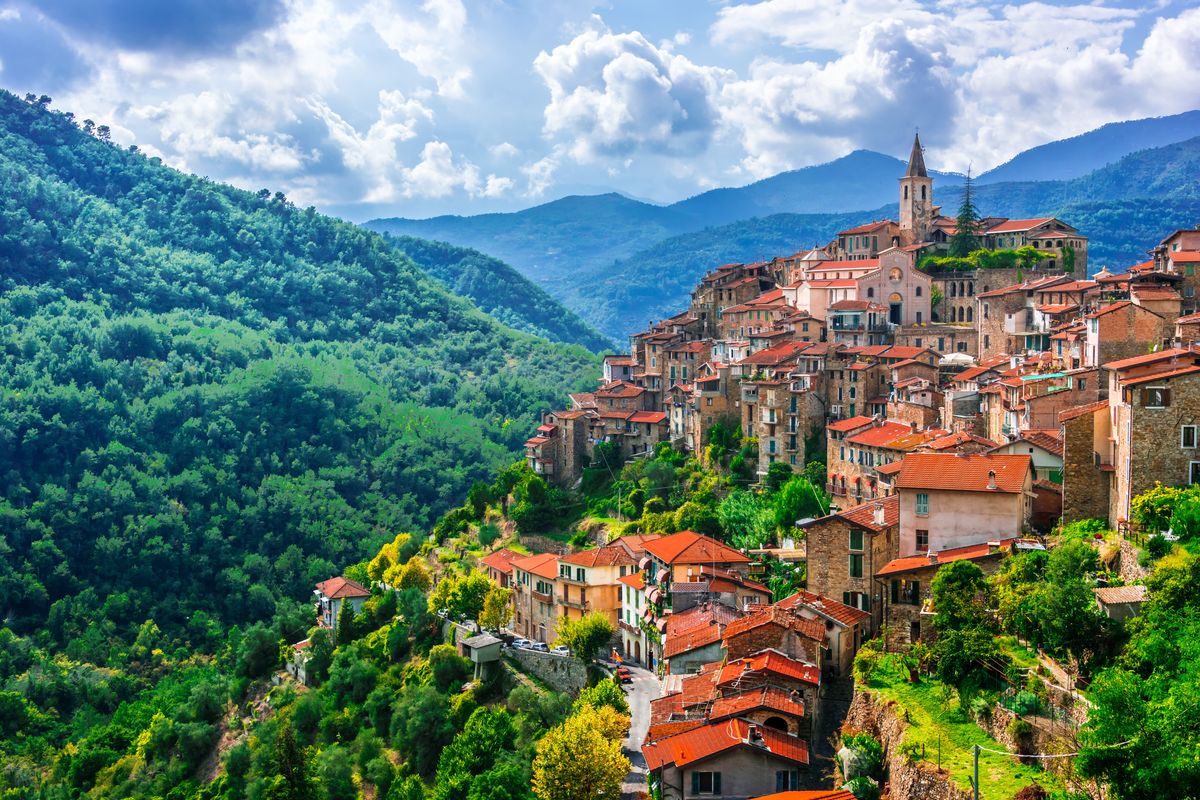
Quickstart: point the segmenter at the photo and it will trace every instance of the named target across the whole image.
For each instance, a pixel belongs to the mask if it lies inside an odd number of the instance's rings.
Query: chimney
[[[939,563],[938,558],[937,552],[933,551],[929,551],[927,554],[928,560],[930,564],[935,564]]]
[[[748,741],[752,743],[761,742],[762,740],[762,735],[758,725],[751,723],[748,729]]]
[[[911,432],[915,434],[918,432],[918,425],[916,421],[911,421],[910,426]]]
[[[882,503],[878,503],[874,506],[873,515],[873,520],[875,525],[879,526],[883,526],[885,522],[885,513],[884,506]]]
[[[993,490],[997,490],[996,475],[995,470],[989,470],[988,477],[988,489]]]

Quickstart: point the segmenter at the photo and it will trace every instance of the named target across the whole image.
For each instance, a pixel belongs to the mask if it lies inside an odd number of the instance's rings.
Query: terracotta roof
[[[881,220],[863,224],[838,232],[839,236],[844,235],[859,234],[869,232],[895,223],[890,220]],[[848,262],[852,264],[857,262]]]
[[[1019,539],[1010,538],[998,541],[998,550],[988,543],[982,543],[941,551],[933,554],[937,560],[931,560],[930,555],[926,554],[894,559],[877,572],[875,576],[880,577],[927,568],[959,560],[973,560],[1001,553]]]
[[[1194,251],[1180,251],[1168,253],[1168,258],[1174,263],[1200,263],[1200,252]]]
[[[704,719],[670,721],[651,724],[648,729],[645,742],[651,743],[707,725],[708,721]]]
[[[1131,288],[1131,292],[1139,299],[1153,301],[1165,301],[1181,299],[1179,293],[1172,289],[1152,286],[1146,286],[1142,287],[1136,286]]]
[[[628,420],[635,423],[648,423],[655,424],[660,423],[666,420],[666,413],[661,411],[636,411]]]
[[[972,442],[980,444],[990,448],[995,447],[997,443],[983,437],[965,431],[961,431],[956,433],[943,436],[926,443],[925,447],[936,452],[959,446],[959,445]]]
[[[1097,286],[1096,281],[1090,280],[1080,280],[1046,287],[1037,290],[1039,293],[1044,292],[1066,292],[1086,290]]]
[[[835,515],[863,528],[878,532],[899,524],[899,495],[891,495],[887,497],[867,502],[842,511]],[[882,526],[875,524],[875,508],[882,505],[884,513],[884,522]],[[902,465],[902,461],[893,463]]]
[[[727,640],[768,624],[772,624],[793,630],[808,638],[818,642],[824,642],[826,633],[823,625],[813,620],[800,617],[792,612],[789,607],[773,604],[759,609],[751,610],[748,615],[732,622],[725,629],[724,638]]]
[[[883,475],[892,475],[899,472],[902,467],[902,460],[898,460],[890,463],[875,466],[874,468],[877,473]]]
[[[968,381],[973,380],[986,373],[995,371],[992,367],[976,366],[965,370],[953,376],[952,380],[959,381]]]
[[[681,691],[679,702],[683,708],[709,703],[713,698],[722,667],[721,661],[701,667],[701,671],[697,674],[686,676],[680,682]]]
[[[1126,586],[1104,587],[1093,588],[1093,592],[1098,600],[1107,605],[1127,603],[1139,603],[1147,601],[1147,587],[1143,585],[1128,585]]]
[[[1126,300],[1122,300],[1111,304],[1094,312],[1086,315],[1087,319],[1099,318],[1113,312],[1129,308],[1138,307],[1130,301]],[[1149,313],[1155,313],[1147,309],[1141,309]]]
[[[692,531],[683,531],[645,543],[645,550],[669,565],[682,564],[727,563],[749,563],[751,559],[735,549],[716,540]]]
[[[1176,358],[1183,360],[1189,358],[1200,358],[1200,351],[1186,348],[1174,348],[1154,353],[1110,362],[1103,365],[1104,369],[1115,370],[1121,370],[1137,366],[1152,364],[1159,361],[1169,361]]]
[[[689,764],[707,759],[734,747],[743,746],[765,751],[779,758],[805,765],[809,763],[808,745],[804,740],[780,731],[762,726],[754,726],[762,740],[750,743],[751,723],[737,719],[714,723],[663,739],[642,748],[649,770],[656,771],[669,764],[681,768]]]
[[[618,578],[618,582],[634,588],[636,590],[643,590],[646,586],[642,572],[638,572],[624,576]]]
[[[550,441],[549,438],[542,436],[536,436],[527,440],[525,444],[526,447],[537,447]]]
[[[997,449],[1021,442],[1027,442],[1061,458],[1064,454],[1064,444],[1059,438],[1044,431],[1022,431],[1017,439],[1004,445],[1000,445]]]
[[[1189,323],[1200,322],[1200,312],[1199,312],[1183,316],[1176,319],[1176,323]]]
[[[1089,404],[1075,407],[1064,410],[1059,413],[1059,419],[1060,423],[1103,409],[1107,408],[1109,404],[1107,400],[1102,400]]]
[[[703,626],[723,626],[742,616],[737,610],[718,602],[707,602],[679,612],[674,613],[667,617],[666,635],[670,636]]]
[[[799,607],[810,609],[818,614],[845,626],[849,626],[869,620],[871,615],[867,612],[805,590],[801,590],[786,599],[779,601],[776,605],[792,609]]]
[[[1139,375],[1129,379],[1122,380],[1121,384],[1126,387],[1139,385],[1150,382],[1155,382],[1181,376],[1200,372],[1200,364],[1186,364],[1175,367],[1166,371],[1143,375]]]
[[[816,666],[793,659],[776,650],[769,649],[748,657],[729,662],[722,667],[717,674],[716,685],[727,685],[750,673],[765,672],[814,685],[820,685],[820,671]]]
[[[874,309],[883,311],[884,307],[876,303],[865,300],[853,300],[847,299],[839,301],[828,306],[828,310],[833,311],[864,311]]]
[[[789,692],[777,687],[766,686],[715,699],[709,711],[709,719],[715,721],[725,718],[741,716],[757,709],[769,709],[798,717],[805,716],[805,708],[802,698],[795,692]]]
[[[513,566],[526,572],[545,578],[553,579],[557,577],[557,564],[558,556],[552,553],[544,553],[518,559],[512,562]]]
[[[1050,222],[1054,221],[1054,217],[1048,218],[1014,219],[1000,223],[986,231],[986,234],[1014,232],[1023,232]]]
[[[508,548],[502,548],[480,559],[480,563],[484,565],[506,573],[511,571],[512,562],[525,557],[521,554]]]
[[[928,489],[985,492],[992,491],[1015,493],[1022,492],[1029,473],[1031,461],[1029,455],[1000,455],[933,453],[918,452],[907,455],[903,460],[903,467],[896,482],[897,487],[903,489]],[[989,489],[989,474],[994,472],[997,489]]]
[[[858,445],[866,446],[883,447],[896,440],[909,435],[913,432],[910,425],[890,421],[886,421],[881,425],[875,426],[847,437],[846,442]]]
[[[1078,305],[1074,303],[1067,303],[1063,304],[1051,304],[1037,305],[1035,309],[1044,314],[1055,315],[1065,313],[1077,309]]]
[[[352,580],[338,576],[316,584],[316,588],[326,597],[330,599],[361,597],[368,597],[371,593],[360,584]]]
[[[587,550],[572,554],[559,557],[560,562],[587,567],[629,565],[635,563],[633,557],[623,548],[614,544],[610,544],[603,547]]]
[[[738,363],[753,365],[772,365],[782,363],[792,358],[809,347],[811,343],[794,341],[787,341],[762,350],[743,359]]]
[[[806,282],[810,288],[849,288],[858,286],[858,281],[854,279],[813,279]]]
[[[669,634],[665,637],[663,649],[663,657],[668,659],[721,641],[722,637],[722,626],[714,622],[706,626],[696,626],[681,633]]]

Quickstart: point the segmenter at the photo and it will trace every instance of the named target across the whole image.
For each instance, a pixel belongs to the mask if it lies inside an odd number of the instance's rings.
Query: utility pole
[[[974,800],[979,800],[980,796],[979,789],[979,760],[981,747],[977,744],[973,746],[974,769],[973,786]]]

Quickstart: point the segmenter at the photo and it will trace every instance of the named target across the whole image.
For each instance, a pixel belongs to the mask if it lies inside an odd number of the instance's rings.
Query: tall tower
[[[932,202],[932,181],[926,170],[919,135],[915,135],[910,157],[905,175],[900,180],[900,221],[901,237],[905,244],[909,244],[927,241],[931,232],[933,203]]]

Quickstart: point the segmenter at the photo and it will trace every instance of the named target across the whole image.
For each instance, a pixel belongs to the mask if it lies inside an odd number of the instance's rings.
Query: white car
[[[528,640],[523,638],[517,638],[512,641],[511,647],[515,649],[525,649],[529,647],[532,643]]]
[[[565,646],[557,646],[550,649],[550,653],[557,655],[569,657],[572,654],[569,648]]]

